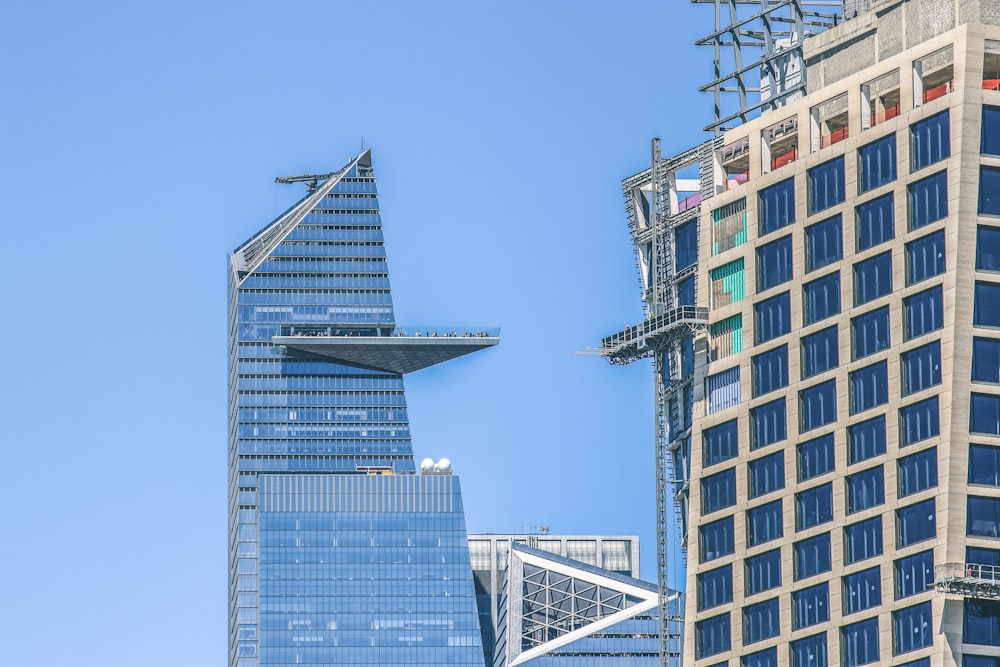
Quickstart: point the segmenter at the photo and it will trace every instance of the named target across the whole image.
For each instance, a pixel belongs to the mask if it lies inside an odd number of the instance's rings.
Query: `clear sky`
[[[711,10],[683,2],[203,2],[10,2],[0,12],[0,204],[5,252],[0,267],[2,365],[0,521],[0,663],[7,665],[218,666],[226,661],[226,257],[232,250],[302,194],[302,186],[276,186],[274,176],[335,170],[367,143],[379,182],[397,319],[403,325],[500,325],[501,346],[409,377],[407,384],[416,456],[450,457],[462,478],[469,531],[501,532],[548,524],[553,532],[639,534],[644,578],[655,579],[652,377],[648,361],[623,369],[571,353],[643,316],[619,180],[648,166],[650,136],[662,136],[666,155],[700,143],[712,101],[696,87],[711,78],[711,52],[691,45],[711,28]]]

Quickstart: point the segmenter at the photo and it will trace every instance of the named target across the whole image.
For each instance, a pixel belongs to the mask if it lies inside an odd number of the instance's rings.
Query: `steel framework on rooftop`
[[[715,7],[715,31],[695,42],[701,46],[711,46],[714,50],[714,79],[699,89],[712,92],[714,97],[714,121],[703,128],[717,135],[729,128],[745,122],[765,111],[777,108],[803,95],[806,87],[806,73],[802,45],[808,37],[837,25],[843,15],[844,0],[690,0],[695,4],[709,4]]]

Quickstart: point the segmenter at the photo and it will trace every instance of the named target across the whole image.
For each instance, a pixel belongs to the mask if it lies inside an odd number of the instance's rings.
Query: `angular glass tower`
[[[402,375],[499,343],[498,331],[409,329],[395,326],[371,151],[364,152],[339,171],[324,175],[278,180],[307,182],[307,195],[239,248],[230,256],[229,311],[230,666],[235,667],[305,664],[483,665],[483,655],[459,482],[445,462],[415,471]]]

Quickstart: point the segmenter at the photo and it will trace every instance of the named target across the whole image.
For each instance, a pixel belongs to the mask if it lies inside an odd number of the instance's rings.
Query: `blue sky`
[[[0,487],[0,569],[5,574],[0,615],[0,663],[15,665],[222,665],[226,658],[226,254],[301,195],[301,186],[276,186],[274,176],[337,169],[365,143],[371,147],[379,183],[397,318],[401,324],[500,325],[501,347],[416,374],[407,380],[417,458],[449,456],[462,477],[469,530],[498,532],[548,524],[554,532],[639,534],[644,578],[655,579],[652,376],[647,362],[623,369],[571,353],[642,317],[619,180],[647,166],[650,136],[662,136],[666,155],[701,142],[712,101],[696,87],[711,78],[711,52],[690,45],[711,27],[710,9],[683,3],[567,2],[200,3],[8,3],[0,20],[3,98],[0,114],[0,197],[6,252],[0,266],[3,318],[3,482]]]

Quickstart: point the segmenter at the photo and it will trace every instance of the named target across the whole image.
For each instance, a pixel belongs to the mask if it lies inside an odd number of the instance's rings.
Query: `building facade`
[[[686,373],[664,376],[669,360],[656,362],[666,424],[672,493],[681,508],[687,560],[685,662],[700,667],[867,665],[996,667],[1000,662],[1000,278],[1000,3],[990,0],[880,0],[855,18],[803,42],[806,95],[624,181],[646,302],[658,289],[666,311],[601,343],[606,357],[627,361],[658,351],[676,356]],[[674,377],[690,379],[690,422],[683,395],[667,395]],[[675,344],[691,336],[690,352]],[[680,187],[685,172],[698,182]]]
[[[483,640],[484,653],[487,665],[492,665],[499,608],[499,599],[512,545],[520,544],[638,579],[641,574],[638,536],[570,536],[545,534],[469,534],[468,541]]]
[[[422,462],[419,475],[414,461],[402,375],[498,343],[498,331],[409,330],[395,325],[376,186],[369,150],[335,173],[280,180],[307,182],[306,196],[240,247],[230,256],[229,309],[230,666],[239,667],[309,664],[483,665],[483,656],[459,482],[447,460]]]
[[[497,639],[493,664],[497,667],[516,667],[520,665],[580,667],[653,667],[659,664],[658,590],[656,585],[520,543],[513,543],[510,548],[498,605]],[[669,663],[672,667],[680,664],[679,659]],[[680,598],[674,598],[674,604],[680,604]]]

